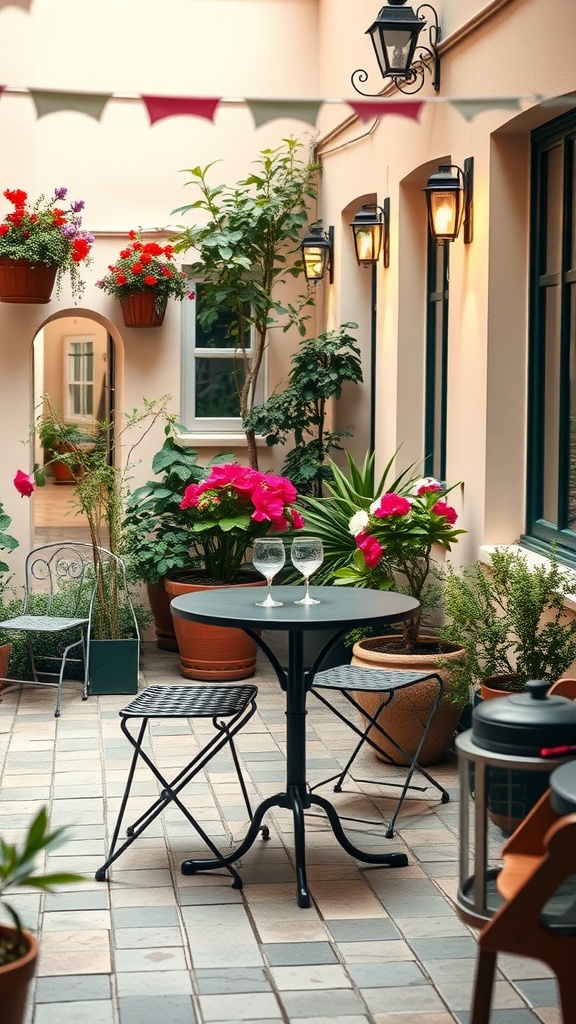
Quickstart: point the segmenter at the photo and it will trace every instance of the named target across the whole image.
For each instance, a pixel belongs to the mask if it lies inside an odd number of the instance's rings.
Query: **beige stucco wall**
[[[233,182],[247,172],[259,151],[292,132],[317,150],[322,162],[319,216],[335,228],[335,282],[319,284],[311,333],[356,320],[366,370],[371,358],[371,274],[355,262],[349,223],[363,202],[391,199],[391,267],[377,270],[376,357],[377,374],[376,441],[380,468],[400,444],[403,465],[423,457],[426,221],[422,188],[439,163],[475,158],[474,242],[466,247],[460,238],[451,248],[449,351],[448,480],[463,482],[457,497],[467,534],[454,551],[458,561],[470,561],[483,543],[517,540],[523,528],[526,405],[529,129],[561,112],[534,97],[559,97],[576,89],[576,3],[564,0],[435,0],[442,28],[442,89],[436,98],[428,81],[418,97],[427,100],[418,122],[392,115],[364,123],[351,117],[351,72],[367,67],[374,92],[381,88],[367,30],[380,6],[370,0],[121,0],[33,0],[29,12],[9,7],[0,10],[3,45],[3,82],[13,86],[114,92],[100,121],[64,111],[38,119],[28,92],[0,96],[0,134],[4,141],[0,187],[20,187],[35,195],[66,184],[72,197],[86,200],[85,225],[97,233],[84,299],[75,308],[67,291],[44,307],[0,305],[0,451],[6,471],[2,496],[21,543],[16,559],[28,548],[30,506],[11,489],[12,466],[22,465],[32,412],[31,343],[42,326],[63,315],[91,318],[112,335],[116,346],[118,402],[126,410],[168,392],[178,413],[180,382],[180,306],[171,302],[161,330],[125,330],[116,304],[93,285],[120,248],[120,235],[132,227],[163,228],[177,220],[170,211],[193,198],[181,169],[218,160],[212,180]],[[138,95],[145,93],[228,97],[212,123],[193,117],[173,117],[151,126]],[[284,118],[257,128],[242,98],[315,97],[337,101],[323,104],[315,127]],[[352,450],[361,458],[368,443],[369,383],[361,389],[347,389],[336,420],[353,428]],[[523,97],[521,111],[490,110],[467,122],[446,100],[487,95]],[[268,359],[271,385],[286,375],[298,338],[278,332]],[[134,483],[148,476],[151,456],[163,440],[160,429],[143,445]],[[266,468],[283,453],[264,452]]]
[[[429,98],[417,122],[389,114],[369,123],[351,119],[341,132],[332,131],[329,107],[317,149],[323,166],[321,213],[325,223],[341,224],[342,263],[338,265],[331,311],[335,321],[356,311],[358,321],[367,314],[366,270],[350,264],[351,234],[341,213],[360,206],[370,194],[391,199],[391,252],[389,269],[378,267],[377,304],[377,455],[381,468],[400,444],[402,466],[423,456],[425,313],[426,213],[422,190],[430,174],[444,161],[461,165],[469,155],[475,159],[473,244],[465,246],[461,236],[450,248],[449,367],[447,476],[449,483],[461,482],[462,523],[468,532],[454,551],[455,561],[471,561],[482,543],[513,542],[524,528],[527,339],[528,207],[529,193],[529,128],[560,113],[565,106],[541,104],[534,96],[556,97],[576,89],[576,6],[569,0],[511,0],[503,4],[467,4],[467,13],[492,14],[465,34],[462,17],[452,18],[454,5],[447,1],[435,5],[454,35],[442,58],[442,87],[436,103],[428,81],[417,98]],[[346,4],[328,0],[322,8],[325,21],[332,21],[331,36],[355,52],[334,59],[336,84],[343,88],[342,68],[375,68],[370,42],[362,55],[356,33],[346,28],[346,18],[369,26],[364,13],[349,12]],[[467,122],[447,98],[488,96],[521,97],[520,112],[490,110]],[[348,411],[343,403],[337,413],[345,421]]]

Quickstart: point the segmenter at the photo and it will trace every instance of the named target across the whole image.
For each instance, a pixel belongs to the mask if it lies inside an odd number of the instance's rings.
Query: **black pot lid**
[[[472,737],[477,746],[494,752],[527,757],[540,757],[542,749],[576,744],[576,702],[560,696],[547,696],[549,682],[541,680],[529,680],[524,692],[505,697],[483,701],[474,708],[472,715]],[[556,756],[566,756],[563,751]]]
[[[556,813],[562,816],[576,812],[576,761],[571,761],[553,770],[550,777],[551,803]]]

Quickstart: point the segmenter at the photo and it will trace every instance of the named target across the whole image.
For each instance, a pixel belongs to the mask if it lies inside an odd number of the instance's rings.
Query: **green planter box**
[[[138,692],[139,649],[140,643],[138,639],[122,639],[118,640],[91,640],[89,647],[89,691],[90,695],[134,694]]]

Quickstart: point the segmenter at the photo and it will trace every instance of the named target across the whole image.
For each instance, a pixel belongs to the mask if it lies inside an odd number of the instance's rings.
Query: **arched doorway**
[[[100,322],[87,316],[63,315],[48,321],[35,337],[33,345],[33,390],[35,417],[41,416],[43,397],[47,395],[64,422],[89,437],[96,435],[102,422],[112,423],[114,418],[114,342],[106,327]],[[65,479],[49,464],[46,470],[46,486],[35,491],[33,546],[63,539],[90,540],[85,518],[79,511],[75,501],[73,480]],[[34,442],[34,463],[43,465],[50,460],[50,453],[44,450],[37,435]]]

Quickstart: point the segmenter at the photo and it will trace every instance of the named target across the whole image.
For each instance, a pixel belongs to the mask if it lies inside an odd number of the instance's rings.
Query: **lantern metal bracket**
[[[436,10],[429,4],[420,4],[415,13],[417,18],[424,23],[424,31],[428,33],[428,45],[418,43],[414,49],[413,62],[406,70],[396,74],[391,70],[387,71],[384,76],[392,79],[397,88],[405,94],[415,94],[423,87],[425,79],[425,70],[431,75],[431,85],[437,93],[440,89],[440,60],[437,47],[441,36],[441,31]],[[359,88],[356,82],[365,83],[369,76],[368,71],[358,68],[351,74],[351,84],[358,93],[367,98],[378,98],[382,92],[368,93]],[[426,9],[431,12],[431,20],[427,23],[426,16],[422,12]],[[407,0],[396,0],[395,6],[402,5]],[[388,8],[382,8],[379,15],[380,18]]]

